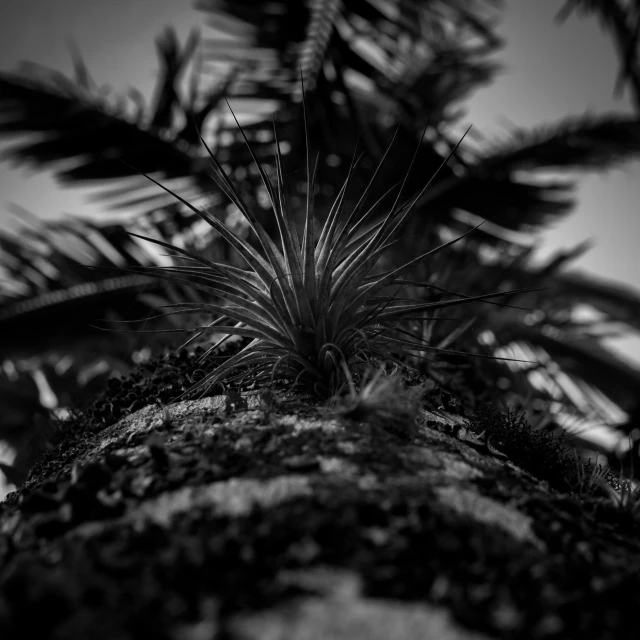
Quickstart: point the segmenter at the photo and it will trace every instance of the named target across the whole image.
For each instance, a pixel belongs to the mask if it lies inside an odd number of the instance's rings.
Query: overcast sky
[[[468,112],[464,122],[490,139],[493,133],[504,133],[505,122],[525,127],[552,123],[570,114],[618,112],[628,114],[633,112],[627,95],[618,100],[612,95],[618,67],[613,44],[594,18],[572,17],[560,26],[552,18],[565,2],[561,0],[506,0],[504,19],[499,32],[508,42],[500,59],[507,67],[494,83],[479,91],[467,104]],[[65,40],[73,36],[97,85],[108,84],[118,93],[134,85],[148,98],[157,74],[154,40],[166,24],[174,26],[183,44],[192,27],[201,27],[204,36],[207,32],[199,12],[193,9],[190,0],[23,0],[5,5],[0,30],[0,70],[13,70],[21,59],[33,61],[70,74],[72,66]],[[595,238],[595,246],[574,264],[579,269],[640,288],[640,253],[637,244],[640,239],[640,160],[606,173],[586,174],[579,182],[577,209],[564,222],[543,234],[542,257],[560,248],[572,247],[586,238]],[[91,190],[75,188],[61,189],[49,174],[13,168],[7,163],[0,164],[0,227],[14,224],[6,209],[11,201],[47,219],[67,212],[91,216],[98,206],[85,200]],[[626,340],[618,344],[625,355],[640,364],[640,340]],[[9,143],[0,139],[0,150]]]

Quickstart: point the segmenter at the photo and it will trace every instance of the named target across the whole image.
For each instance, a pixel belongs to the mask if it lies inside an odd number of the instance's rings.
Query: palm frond
[[[86,381],[96,382],[96,372],[103,377],[111,373],[127,371],[143,348],[160,348],[169,342],[167,338],[143,339],[132,334],[108,334],[92,326],[101,323],[113,328],[115,320],[146,318],[145,326],[158,328],[176,326],[172,317],[148,318],[156,306],[180,300],[202,301],[191,290],[183,291],[175,285],[167,286],[145,274],[122,274],[122,265],[153,265],[160,259],[148,250],[146,244],[138,243],[118,224],[102,225],[80,218],[67,220],[40,222],[31,227],[24,226],[15,233],[0,233],[0,272],[7,280],[0,283],[0,350],[3,362],[19,372],[38,371],[55,394],[62,394],[67,402],[69,396],[80,392]],[[169,240],[189,237],[186,226],[193,223],[193,217],[172,214],[163,218],[156,216],[152,232],[154,236]],[[50,364],[57,365],[64,361],[64,384]],[[147,229],[144,219],[137,228],[142,231]],[[108,361],[108,367],[98,367],[98,363]],[[108,269],[117,269],[115,277]]]
[[[639,56],[640,14],[636,1],[624,2],[617,0],[566,0],[564,5],[557,14],[556,21],[563,23],[575,9],[584,14],[593,14],[599,18],[604,28],[612,32],[621,62],[621,67],[616,83],[615,92],[620,96],[625,80],[630,85],[636,109],[640,109],[640,60]]]
[[[587,169],[600,170],[614,167],[618,163],[628,160],[640,151],[640,120],[636,117],[613,114],[597,115],[586,114],[581,116],[569,116],[550,125],[527,129],[515,129],[507,142],[490,144],[484,152],[484,158],[478,163],[477,172],[485,172],[544,169]]]
[[[395,120],[400,123],[399,146],[413,145],[417,137],[415,125],[430,112],[429,147],[439,138],[442,125],[452,121],[443,111],[496,73],[486,57],[497,49],[488,37],[479,51],[466,43],[471,34],[478,36],[479,23],[486,24],[486,17],[471,25],[470,17],[490,12],[489,4],[475,3],[463,14],[463,3],[393,3],[393,9],[385,10],[377,3],[343,2],[339,11],[331,4],[332,45],[324,60],[335,69],[335,78],[327,77],[322,68],[315,79],[309,126],[314,137],[323,140],[320,153],[339,157],[339,164],[345,168],[357,134],[362,139],[365,156],[377,167],[391,134],[374,119],[381,109],[397,115]],[[459,208],[509,231],[532,232],[567,215],[573,206],[574,181],[567,179],[540,184],[532,174],[524,179],[518,172],[554,169],[605,169],[638,154],[638,120],[620,116],[591,117],[587,115],[534,131],[515,131],[510,141],[473,153],[461,172],[443,171],[441,179],[418,206],[429,204],[429,223],[449,222],[452,211]],[[247,26],[238,37],[237,46],[249,55],[255,55],[254,66],[234,88],[234,95],[257,102],[276,100],[279,104],[275,118],[283,132],[279,138],[291,147],[291,153],[302,154],[299,131],[291,124],[299,117],[292,107],[298,100],[297,69],[319,45],[313,27],[315,4],[296,7],[295,24],[274,17],[286,15],[292,4],[283,0],[273,3],[258,3],[238,9],[230,2],[198,3],[197,8],[217,16],[232,15]],[[431,175],[443,158],[432,149],[421,154],[409,190],[417,190],[425,175]],[[259,147],[271,144],[268,120],[252,123],[254,153],[262,159],[267,155]],[[235,141],[228,147],[233,157],[242,158],[242,140],[229,127],[221,129]],[[459,31],[456,37],[445,38],[438,26],[453,17]],[[210,39],[205,46],[205,57],[210,60],[219,60],[220,42]],[[414,47],[405,49],[388,35],[402,31]],[[338,182],[329,168],[320,165],[318,175],[321,181]],[[271,24],[269,35],[255,29],[258,24]],[[235,59],[236,49],[224,52],[229,59]],[[355,74],[367,81],[351,82]],[[419,101],[419,96],[429,96],[429,103]],[[344,97],[339,100],[327,100],[329,95]],[[257,139],[259,131],[265,134],[264,142]],[[480,233],[492,234],[487,228]]]
[[[205,179],[206,168],[193,143],[198,141],[196,132],[216,109],[236,77],[238,69],[232,69],[220,84],[199,92],[193,76],[189,100],[180,99],[178,82],[198,42],[197,33],[193,33],[181,52],[173,29],[166,29],[156,41],[162,69],[152,108],[146,108],[141,95],[133,93],[129,96],[139,107],[134,114],[125,98],[110,100],[88,80],[88,73],[78,53],[74,53],[76,72],[76,82],[59,72],[31,63],[24,63],[18,72],[0,74],[0,134],[38,133],[37,139],[13,145],[2,152],[2,159],[46,169],[53,168],[62,183],[113,180],[140,176],[120,160],[167,179],[188,179],[197,184]],[[184,116],[184,125],[178,125],[180,115]],[[128,188],[132,190],[141,188],[139,183]],[[77,160],[75,166],[67,167],[71,160]]]
[[[569,303],[589,305],[602,314],[607,323],[622,323],[640,332],[640,291],[634,289],[629,286],[577,272],[569,272],[556,275],[553,286],[558,295]]]

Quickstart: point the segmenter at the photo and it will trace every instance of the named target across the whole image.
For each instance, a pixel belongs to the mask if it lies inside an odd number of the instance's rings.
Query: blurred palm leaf
[[[157,315],[157,305],[186,300],[199,301],[197,294],[189,289],[167,285],[147,276],[128,274],[121,270],[126,267],[166,264],[159,255],[130,236],[121,224],[100,224],[78,217],[63,220],[39,222],[32,227],[24,226],[17,233],[0,232],[0,271],[7,275],[5,281],[0,283],[0,351],[5,362],[18,363],[18,370],[49,372],[45,377],[59,401],[65,404],[87,387],[98,390],[110,374],[124,373],[152,347],[159,348],[172,343],[162,334],[153,339],[139,334],[106,332],[94,327],[98,323],[116,328],[112,321],[134,321]],[[184,226],[193,224],[193,216],[174,211],[155,216],[153,222],[145,218],[129,228],[168,242],[177,237],[194,250],[193,242],[185,242]],[[144,329],[173,327],[173,318],[144,321]]]
[[[205,64],[241,60],[251,64],[230,90],[230,95],[255,104],[255,111],[262,111],[266,102],[275,102],[275,118],[281,140],[295,157],[302,152],[299,110],[299,71],[308,90],[310,131],[321,157],[327,160],[318,167],[319,180],[338,185],[359,138],[367,159],[362,167],[376,167],[397,125],[399,157],[412,149],[428,119],[427,142],[416,161],[416,174],[408,188],[417,190],[425,177],[432,175],[454,143],[442,131],[455,123],[462,114],[453,107],[468,95],[489,81],[501,67],[491,59],[503,45],[492,29],[500,2],[419,2],[400,0],[385,3],[363,0],[300,3],[291,0],[237,4],[228,0],[199,0],[197,8],[213,15],[215,27],[235,37],[210,38],[203,43]],[[448,220],[454,208],[464,210],[510,230],[531,231],[559,220],[573,208],[573,181],[565,179],[540,184],[533,175],[523,180],[520,175],[525,170],[590,168],[601,169],[633,156],[640,148],[640,126],[636,118],[617,116],[573,117],[538,130],[514,131],[510,140],[475,150],[467,146],[424,197],[423,204],[429,203],[428,224]],[[271,118],[256,121],[249,128],[253,148],[264,148],[260,161],[271,161]],[[230,162],[246,167],[251,161],[232,123],[221,123],[219,133],[229,141]],[[402,177],[400,162],[397,171],[386,176],[386,185]],[[358,189],[364,185],[370,174],[363,174]],[[384,192],[383,184],[373,198]]]
[[[613,35],[621,65],[615,88],[616,95],[621,95],[625,81],[630,86],[635,107],[640,111],[640,3],[636,0],[631,0],[624,2],[620,0],[566,0],[556,17],[557,22],[563,23],[574,11],[588,15],[593,15],[597,16],[605,29]]]
[[[483,352],[536,361],[538,366],[484,361],[475,364],[491,380],[505,379],[501,393],[525,396],[529,393],[548,404],[561,403],[569,409],[602,424],[611,421],[600,393],[629,413],[635,407],[640,389],[640,371],[624,362],[600,344],[601,338],[622,334],[624,330],[637,329],[640,315],[640,294],[625,287],[563,270],[566,265],[589,248],[589,242],[549,259],[548,264],[533,268],[529,263],[530,248],[512,257],[506,251],[489,253],[478,243],[468,241],[452,252],[447,264],[431,261],[422,268],[437,275],[434,284],[468,296],[480,293],[523,286],[542,287],[541,291],[505,297],[508,309],[484,303],[474,313],[473,335],[466,334],[458,348],[467,350],[482,344]],[[578,319],[577,312],[586,306],[595,311],[585,319]],[[436,343],[446,335],[434,327],[432,339]],[[447,316],[457,317],[461,323],[469,317],[453,311]],[[425,273],[417,272],[416,277],[425,277]],[[449,234],[443,234],[441,239],[449,239]],[[479,255],[482,266],[478,268]]]
[[[1,160],[11,159],[18,164],[28,164],[43,169],[53,169],[58,179],[63,183],[134,179],[134,184],[113,193],[105,192],[110,197],[137,190],[146,185],[136,170],[158,175],[167,180],[190,177],[194,193],[201,194],[204,185],[196,182],[206,176],[206,163],[197,145],[197,131],[216,108],[234,77],[235,71],[230,72],[220,85],[201,93],[192,79],[189,98],[180,100],[176,86],[198,42],[198,35],[193,32],[182,52],[174,31],[168,27],[156,40],[161,66],[153,107],[147,108],[141,95],[134,89],[129,90],[128,101],[124,98],[108,99],[108,88],[96,89],[79,55],[74,52],[76,82],[60,73],[32,63],[23,63],[18,73],[0,73],[0,134],[38,133],[38,139],[10,146],[2,153]],[[169,201],[165,196],[158,204]]]

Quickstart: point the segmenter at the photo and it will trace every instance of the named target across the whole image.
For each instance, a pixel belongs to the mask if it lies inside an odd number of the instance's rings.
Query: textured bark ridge
[[[401,438],[376,427],[338,422],[329,409],[299,398],[256,394],[214,397],[172,405],[168,412],[151,405],[92,435],[75,439],[48,469],[48,477],[31,484],[20,497],[0,506],[0,636],[4,638],[75,638],[284,639],[564,638],[634,638],[640,580],[637,527],[599,500],[583,500],[556,491],[516,466],[489,443],[468,434],[465,420],[455,415],[424,412],[419,428]]]

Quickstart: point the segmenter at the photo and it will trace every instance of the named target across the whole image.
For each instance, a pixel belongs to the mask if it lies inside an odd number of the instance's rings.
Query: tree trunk
[[[420,427],[403,438],[377,427],[338,421],[331,410],[305,398],[250,395],[181,402],[164,411],[151,405],[95,434],[69,434],[38,478],[0,506],[0,638],[76,640],[139,638],[205,640],[216,638],[295,639],[563,638],[636,638],[640,585],[638,528],[632,517],[600,500],[562,493],[517,466],[500,451],[499,443],[474,436],[461,416],[423,411]],[[491,427],[475,418],[469,426]],[[520,442],[526,458],[529,442]]]

